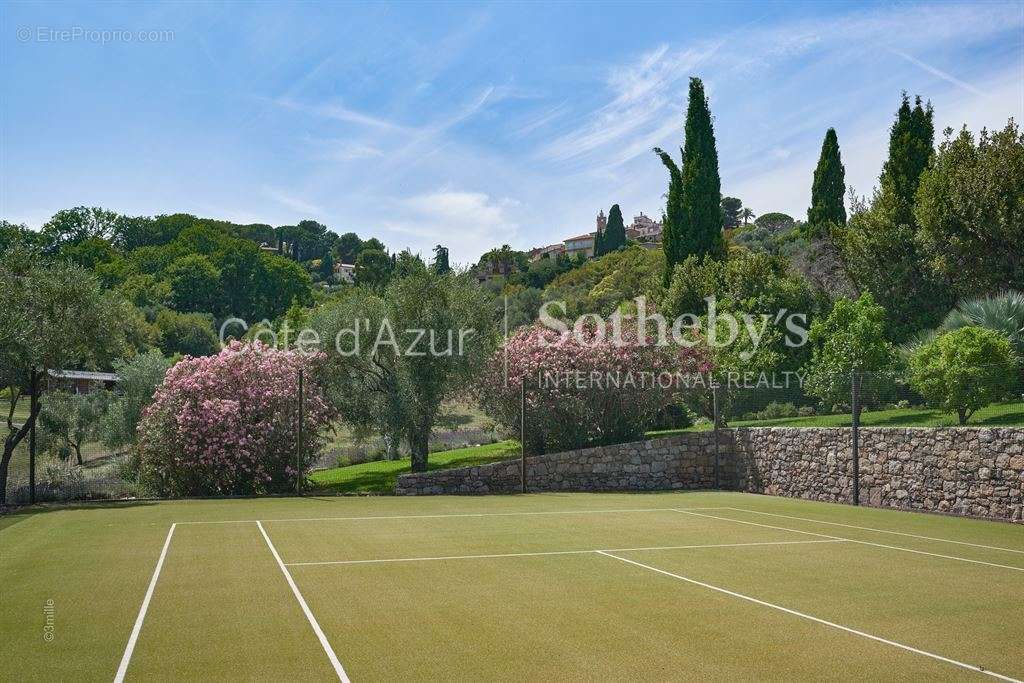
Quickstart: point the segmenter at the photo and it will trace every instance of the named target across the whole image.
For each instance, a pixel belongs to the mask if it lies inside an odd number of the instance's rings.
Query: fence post
[[[860,405],[860,374],[855,368],[851,373],[851,400],[852,422],[852,450],[853,472],[853,492],[852,501],[853,505],[859,505],[860,494],[859,447]]]
[[[29,436],[29,484],[30,504],[36,503],[36,420],[32,420]],[[39,381],[37,369],[33,366],[30,373],[30,415],[29,419],[36,415],[38,408],[38,401]]]
[[[526,459],[525,445],[526,435],[526,404],[525,375],[521,381],[521,394],[520,398],[521,418],[520,430],[521,446],[520,470],[521,482],[521,492],[525,494],[527,490]]]
[[[303,368],[300,368],[298,372],[297,422],[296,457],[296,493],[301,493],[302,466],[301,468],[302,456],[303,422],[304,420],[303,407],[303,385],[304,375]]]
[[[718,385],[712,377],[711,380],[712,387],[713,419],[713,435],[714,457],[713,466],[714,488],[719,490],[720,486],[719,463],[719,429],[720,421],[718,397]]]

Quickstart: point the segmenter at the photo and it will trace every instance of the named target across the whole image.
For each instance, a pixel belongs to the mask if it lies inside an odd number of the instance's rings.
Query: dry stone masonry
[[[615,491],[697,489],[713,488],[715,484],[713,432],[685,434],[659,439],[527,457],[527,480],[529,491]],[[521,486],[519,460],[491,464],[399,476],[396,492],[400,494],[474,494],[518,492]],[[723,465],[721,476],[735,480],[734,473]]]
[[[596,491],[702,489],[715,488],[717,451],[718,488],[830,502],[851,502],[853,493],[851,428],[742,428],[705,432],[693,432],[660,439],[536,456],[527,459],[527,479],[529,491]],[[944,512],[985,518],[1020,521],[1024,492],[1024,428],[861,428],[860,433],[860,503],[880,507]],[[399,476],[397,494],[477,494],[517,492],[520,488],[519,461],[515,460],[487,465]]]

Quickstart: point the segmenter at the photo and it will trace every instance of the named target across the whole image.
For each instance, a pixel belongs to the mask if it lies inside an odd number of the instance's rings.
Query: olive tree
[[[0,325],[0,386],[6,387],[9,395],[9,408],[6,418],[7,431],[0,460],[0,503],[5,502],[8,469],[15,450],[36,424],[41,408],[39,401],[31,402],[27,419],[20,426],[14,423],[15,409],[31,384],[30,378],[34,369],[37,377],[47,377],[47,370],[71,367],[105,367],[126,348],[123,321],[128,318],[125,301],[103,291],[97,278],[88,271],[69,263],[45,261],[32,249],[16,243],[0,255],[0,296],[5,304]]]
[[[55,450],[59,457],[65,461],[73,452],[78,465],[83,464],[82,450],[83,444],[97,435],[100,423],[110,400],[110,393],[102,389],[83,394],[73,393],[61,390],[53,390],[45,393],[41,398],[41,408],[38,421],[51,440],[51,450]]]
[[[412,471],[426,470],[430,432],[439,415],[441,404],[464,388],[480,372],[496,342],[491,305],[485,292],[469,278],[425,269],[394,281],[380,293],[359,291],[315,311],[309,324],[317,333],[327,360],[324,366],[326,393],[347,423],[356,428],[380,430],[393,438],[405,438],[411,452]]]

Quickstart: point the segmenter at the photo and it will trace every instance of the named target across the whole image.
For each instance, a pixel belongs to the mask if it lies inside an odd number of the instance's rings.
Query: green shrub
[[[976,410],[989,404],[1007,398],[1014,386],[1018,369],[1017,360],[1009,340],[1002,334],[986,328],[967,326],[942,334],[933,341],[921,347],[910,360],[911,384],[924,398],[927,403],[943,410],[956,413],[960,424],[964,424]]]

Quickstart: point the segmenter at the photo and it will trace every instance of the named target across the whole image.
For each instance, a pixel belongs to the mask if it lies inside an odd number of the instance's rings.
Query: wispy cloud
[[[274,104],[284,108],[338,121],[385,131],[401,131],[408,130],[408,128],[392,121],[365,113],[345,106],[339,102],[327,102],[312,104],[300,102],[286,97],[273,99]]]
[[[323,209],[318,206],[292,194],[283,189],[270,186],[264,186],[263,191],[264,195],[276,202],[306,217],[314,217],[323,213]]]
[[[475,260],[483,251],[502,243],[515,243],[520,226],[509,214],[518,207],[518,202],[507,198],[496,199],[485,193],[442,188],[438,190],[394,200],[390,214],[399,217],[385,221],[383,226],[386,231],[413,238],[411,246],[417,251],[425,252],[438,242],[449,245],[454,261],[465,263]]]
[[[652,132],[664,131],[666,125],[665,121],[672,111],[680,108],[682,84],[687,76],[701,63],[716,52],[721,43],[673,51],[666,45],[662,45],[644,54],[634,63],[613,67],[609,72],[606,85],[612,100],[588,116],[580,126],[544,145],[539,151],[540,157],[553,162],[592,162],[596,154],[611,146],[631,145],[639,136],[650,140]],[[640,151],[633,144],[633,151],[624,155],[627,160]],[[624,161],[621,153],[615,163]]]
[[[993,4],[986,6],[903,6],[890,9],[865,11],[829,18],[801,19],[783,23],[750,23],[742,28],[742,49],[721,49],[724,44],[734,44],[733,36],[681,46],[661,45],[638,56],[633,61],[610,67],[605,81],[609,102],[583,117],[574,128],[538,148],[538,158],[554,163],[570,163],[594,172],[608,172],[672,138],[679,140],[686,97],[686,82],[690,75],[702,75],[707,91],[715,96],[719,87],[743,88],[754,101],[771,100],[773,89],[786,90],[785,83],[757,93],[750,90],[751,82],[788,63],[799,68],[789,79],[799,82],[823,69],[847,69],[857,61],[884,49],[944,80],[975,95],[984,95],[976,87],[891,45],[907,45],[924,51],[949,43],[970,44],[1021,25],[1020,5]],[[734,106],[747,107],[746,103],[733,101]],[[770,155],[773,145],[764,148]]]
[[[972,85],[962,80],[957,78],[946,72],[915,58],[908,54],[902,51],[894,49],[888,50],[894,54],[917,66],[923,70],[941,79],[980,97],[984,97],[985,93]]]

